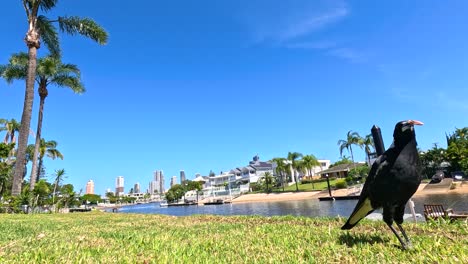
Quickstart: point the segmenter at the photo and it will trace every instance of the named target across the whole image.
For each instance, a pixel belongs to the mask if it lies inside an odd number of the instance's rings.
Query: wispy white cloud
[[[343,19],[350,14],[350,10],[343,0],[317,0],[275,1],[271,0],[265,1],[259,0],[248,4],[238,18],[251,34],[254,43],[268,43],[276,45],[278,44],[283,45],[292,41],[296,41],[310,36],[314,33],[331,25]]]
[[[343,47],[334,42],[328,41],[320,41],[318,42],[298,42],[288,43],[284,46],[291,49],[320,50],[324,52],[325,54],[339,58],[355,63],[359,63],[363,62],[367,60],[366,55],[353,49],[347,47]]]
[[[441,88],[440,91],[427,91],[423,92],[420,90],[415,90],[396,88],[392,88],[390,91],[390,95],[398,101],[398,102],[412,105],[416,104],[425,108],[440,109],[451,111],[457,111],[468,112],[468,100],[465,99],[465,97],[451,96],[444,92],[445,89]]]
[[[348,15],[349,11],[345,6],[340,6],[324,13],[309,17],[304,18],[293,22],[285,28],[279,31],[277,36],[278,40],[282,42],[292,40],[310,34],[315,31],[325,27],[333,23],[338,21]]]
[[[363,62],[367,60],[364,54],[349,47],[345,47],[334,41],[311,41],[310,39],[317,38],[318,32],[346,18],[351,12],[347,4],[342,0],[312,1],[307,0],[290,2],[271,3],[271,1],[259,2],[264,3],[251,8],[244,17],[244,21],[247,25],[252,33],[253,41],[256,45],[269,45],[291,49],[318,50],[327,55],[346,60],[355,63]],[[255,16],[250,15],[255,12]]]

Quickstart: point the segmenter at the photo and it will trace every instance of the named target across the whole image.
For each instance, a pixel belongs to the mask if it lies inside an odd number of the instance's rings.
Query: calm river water
[[[227,204],[220,205],[190,206],[159,207],[159,203],[144,204],[125,206],[119,209],[119,213],[132,213],[155,214],[160,214],[178,216],[184,216],[198,214],[231,215],[252,215],[273,216],[286,215],[315,217],[320,216],[348,216],[352,211],[358,200],[338,201],[319,201],[315,198],[310,200],[285,201]],[[413,197],[416,213],[423,214],[423,204],[442,204],[446,208],[452,208],[455,212],[460,211],[468,212],[468,194],[433,194],[431,195],[417,196]],[[410,213],[409,208],[406,209],[407,213]]]

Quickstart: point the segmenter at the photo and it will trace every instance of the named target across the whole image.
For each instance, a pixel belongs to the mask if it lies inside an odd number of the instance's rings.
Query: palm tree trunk
[[[310,179],[312,184],[312,190],[316,189],[314,187],[314,185],[312,173],[312,169],[310,169],[309,172]]]
[[[295,181],[295,177],[293,176],[295,176],[292,163],[290,165],[291,181]]]
[[[352,148],[350,145],[350,150],[352,161],[353,163],[352,168],[355,168],[355,163],[353,153]]]
[[[39,47],[39,38],[38,34],[30,29],[27,34],[26,41],[28,48],[29,59],[28,62],[28,70],[27,75],[25,96],[20,130],[19,133],[17,157],[16,164],[23,164],[26,157],[26,150],[28,141],[34,96],[34,85],[37,62],[36,60],[37,56],[37,50]],[[15,166],[15,170],[12,187],[12,196],[18,196],[21,192],[23,179],[25,170],[24,166]]]
[[[297,180],[296,173],[294,173],[294,176],[296,188],[296,192],[299,191],[298,186]]]
[[[36,135],[34,154],[33,156],[31,173],[30,178],[30,191],[33,191],[36,182],[36,178],[37,172],[40,172],[37,167],[39,152],[39,150],[41,142],[41,135],[43,116],[43,112],[45,100],[46,96],[47,98],[48,93],[45,82],[41,81],[39,89],[40,101],[39,111],[38,116],[38,121]]]
[[[38,160],[38,164],[37,169],[35,176],[35,181],[38,182],[40,178],[40,174],[42,170],[43,164],[43,157],[39,156]]]
[[[3,192],[5,184],[5,180],[2,179],[1,183],[0,184],[0,197],[3,197]]]
[[[284,192],[285,191],[284,180],[284,174],[285,173],[281,172],[282,186],[282,191]]]
[[[54,210],[54,214],[56,212],[55,199],[56,190],[58,182],[58,179],[57,179],[54,186],[53,196],[52,205]]]

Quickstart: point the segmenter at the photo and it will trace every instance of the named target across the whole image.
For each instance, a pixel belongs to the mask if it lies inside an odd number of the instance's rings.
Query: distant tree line
[[[468,126],[460,129],[456,129],[453,133],[446,135],[447,148],[441,148],[438,144],[434,144],[432,148],[426,151],[420,151],[420,157],[424,175],[429,178],[438,170],[447,170],[448,173],[459,171],[463,172],[468,176]]]

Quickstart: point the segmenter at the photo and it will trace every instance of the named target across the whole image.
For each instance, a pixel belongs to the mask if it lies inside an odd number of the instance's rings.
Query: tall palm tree
[[[373,151],[374,150],[375,152],[374,142],[371,134],[369,134],[364,137],[365,138],[360,138],[359,145],[362,147],[360,148],[364,148],[368,162],[369,165],[370,163],[370,155]]]
[[[14,119],[8,120],[4,119],[0,119],[0,127],[0,131],[6,131],[6,134],[3,142],[6,144],[11,143],[16,143],[16,133],[18,133],[20,129],[20,123],[18,122]],[[2,76],[2,70],[0,67],[0,76]]]
[[[60,49],[58,33],[54,23],[58,23],[60,31],[73,35],[78,34],[89,38],[101,44],[106,44],[108,36],[107,32],[92,19],[84,18],[80,18],[75,16],[69,17],[59,17],[53,20],[49,19],[43,15],[39,15],[40,11],[46,13],[52,9],[57,5],[58,0],[21,0],[27,16],[28,24],[28,30],[24,39],[28,49],[28,67],[27,72],[25,96],[18,143],[18,153],[17,158],[19,163],[23,164],[28,141],[28,131],[30,126],[34,96],[34,85],[36,74],[37,60],[37,51],[40,47],[40,41],[42,40],[53,56],[58,56],[60,53]],[[22,183],[22,179],[24,172],[24,168],[18,165],[15,169],[15,173],[13,178],[12,195],[16,196],[21,193]]]
[[[4,197],[3,196],[8,188],[9,184],[11,184],[11,172],[12,166],[10,162],[9,161],[10,154],[13,149],[14,145],[10,144],[0,143],[0,197]]]
[[[19,123],[14,119],[8,120],[4,119],[0,119],[0,125],[4,125],[0,127],[0,131],[6,131],[6,134],[3,142],[6,144],[16,144],[16,133],[18,133],[20,129],[20,123]],[[12,148],[9,154],[8,159],[9,161],[14,156],[15,150],[16,149]],[[2,76],[2,70],[3,72],[2,66],[0,66],[0,76]]]
[[[352,145],[355,145],[360,146],[359,141],[360,143],[360,138],[361,138],[357,132],[354,132],[350,130],[347,134],[347,138],[344,140],[342,139],[338,141],[338,144],[340,148],[340,156],[342,156],[342,153],[344,149],[347,149],[350,154],[354,165],[354,158],[353,154]]]
[[[269,185],[271,186],[273,183],[273,177],[271,173],[269,172],[265,172],[264,177],[264,178],[266,185],[266,190],[268,194],[270,191]]]
[[[465,128],[456,128],[455,132],[453,134],[447,135],[446,133],[447,146],[448,146],[453,142],[454,142],[458,139],[464,140],[468,140],[468,127],[463,127]]]
[[[285,161],[287,160],[285,158],[281,158],[277,157],[279,158],[273,158],[270,162],[276,163],[276,166],[275,171],[277,175],[280,175],[283,192],[284,192],[284,175],[287,171],[289,169]]]
[[[26,149],[26,153],[25,158],[23,164],[24,170],[23,179],[22,179],[23,181],[27,173],[27,164],[32,161],[34,154],[34,146],[33,144],[29,144]],[[16,165],[16,162],[15,163]]]
[[[312,178],[312,169],[317,166],[320,166],[320,164],[317,159],[314,155],[310,154],[311,155],[305,155],[302,159],[302,166],[306,169],[308,173],[311,178],[312,185],[312,189],[314,189],[314,184]]]
[[[45,100],[48,95],[48,87],[51,85],[70,89],[74,92],[79,94],[85,91],[84,87],[80,80],[80,71],[76,65],[70,64],[63,64],[59,58],[52,56],[46,56],[37,60],[37,64],[36,81],[39,86],[38,91],[40,98],[40,102],[38,114],[38,122],[37,126],[34,156],[32,160],[33,162],[31,171],[30,186],[31,192],[34,188],[37,169],[37,164],[42,135],[41,136],[44,106]],[[13,54],[9,61],[9,64],[1,67],[3,69],[2,76],[10,83],[16,79],[26,79],[27,75],[28,59],[28,55],[25,53],[20,53],[16,54]]]
[[[33,178],[37,181],[38,181],[40,177],[40,173],[42,169],[43,163],[43,158],[46,156],[52,159],[54,159],[59,158],[63,160],[63,156],[62,154],[57,148],[58,143],[54,140],[48,141],[43,140],[45,139],[41,139],[40,144],[38,160],[38,168],[35,175],[32,175],[32,179]]]
[[[57,188],[59,185],[63,180],[65,174],[65,170],[64,169],[60,169],[55,171],[55,175],[54,186],[52,204],[54,207],[54,212],[56,208],[55,203],[55,199]]]
[[[288,160],[290,165],[291,175],[293,178],[295,182],[296,186],[296,191],[299,191],[298,186],[296,174],[296,170],[299,170],[301,166],[299,159],[302,158],[303,155],[301,153],[297,152],[288,152],[287,160]]]

